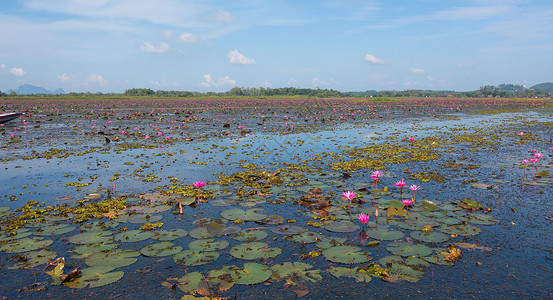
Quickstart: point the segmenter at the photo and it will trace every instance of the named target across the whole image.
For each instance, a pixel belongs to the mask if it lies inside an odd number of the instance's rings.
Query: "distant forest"
[[[64,95],[76,97],[102,96],[144,97],[175,98],[228,97],[274,98],[278,97],[317,98],[347,98],[392,97],[412,97],[416,98],[427,97],[454,97],[467,98],[490,97],[531,98],[542,98],[553,97],[553,83],[541,83],[530,88],[526,88],[521,85],[507,84],[501,84],[497,86],[486,85],[475,91],[461,92],[442,90],[415,90],[393,91],[379,91],[371,90],[359,92],[343,92],[331,89],[317,89],[289,87],[279,88],[254,88],[234,87],[225,92],[211,92],[175,91],[154,90],[147,88],[138,88],[128,89],[123,93],[92,93],[88,92],[78,93],[72,92]],[[7,94],[0,91],[0,97],[20,96],[13,92]]]

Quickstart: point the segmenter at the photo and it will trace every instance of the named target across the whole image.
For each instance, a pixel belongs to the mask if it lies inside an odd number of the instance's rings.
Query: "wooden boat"
[[[3,113],[5,114],[0,114],[0,124],[3,124],[8,122],[19,117],[25,113]]]

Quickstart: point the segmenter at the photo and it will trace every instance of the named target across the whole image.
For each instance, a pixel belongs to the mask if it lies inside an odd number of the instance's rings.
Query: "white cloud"
[[[156,53],[160,54],[168,52],[170,50],[170,46],[166,43],[162,42],[156,43],[156,45],[153,45],[149,43],[144,41],[140,46],[140,49],[148,53]]]
[[[88,81],[90,82],[99,83],[100,85],[104,85],[108,83],[108,81],[104,79],[101,75],[92,74],[92,75],[88,77]]]
[[[67,75],[65,74],[67,73],[65,73],[61,74],[59,77],[58,75],[58,79],[59,79],[64,82],[67,81],[71,80],[71,78]]]
[[[13,67],[11,68],[10,68],[9,72],[14,75],[18,77],[21,77],[25,75],[27,73],[22,69],[24,68],[19,68]]]
[[[434,81],[435,79],[431,76],[427,76],[427,79],[430,81]]]
[[[227,23],[234,22],[235,20],[235,18],[232,13],[225,11],[219,10],[215,15],[215,19],[219,22],[223,23]]]
[[[240,64],[244,65],[251,64],[256,64],[256,61],[253,59],[248,58],[243,55],[236,50],[231,50],[227,55],[230,64]]]
[[[236,82],[236,81],[227,76],[221,78],[220,77],[216,83],[210,74],[205,74],[203,75],[204,81],[200,83],[202,87],[210,87],[231,86],[235,86]]]
[[[195,43],[199,42],[199,40],[197,36],[193,34],[187,32],[183,32],[179,37],[179,41],[187,43]]]
[[[0,64],[0,69],[5,69],[6,67],[6,65],[4,64]]]
[[[379,58],[375,56],[370,54],[366,54],[364,59],[369,62],[373,64],[385,64],[385,60],[381,58]]]
[[[268,81],[266,81],[262,83],[261,86],[266,87],[270,87],[273,85]]]
[[[315,76],[312,80],[312,84],[317,87],[320,86],[329,86],[335,83],[334,79],[331,78],[330,80],[326,81],[322,81],[316,77]]]
[[[415,74],[425,73],[425,70],[424,69],[416,68],[411,68],[411,72]]]

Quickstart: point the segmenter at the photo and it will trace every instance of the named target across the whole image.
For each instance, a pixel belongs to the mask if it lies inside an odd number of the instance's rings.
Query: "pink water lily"
[[[523,164],[524,164],[524,178],[526,175],[526,164],[530,163],[531,162],[527,159],[525,159],[520,162]]]
[[[537,154],[534,154],[534,157],[538,158],[538,159],[543,157],[543,154],[539,153],[535,153]]]
[[[342,197],[349,200],[354,199],[356,198],[356,194],[352,191],[347,191],[342,193]]]
[[[351,200],[356,198],[356,194],[352,191],[345,191],[347,192],[343,192],[342,195],[343,198],[348,199],[348,210],[350,217],[350,219],[353,223],[353,219],[351,213]]]
[[[408,139],[411,141],[414,141],[415,139],[416,138],[412,137]]]
[[[401,188],[402,188],[406,185],[406,181],[405,183],[404,179],[400,180],[402,181],[397,181],[395,184],[395,186],[397,186]]]
[[[205,186],[205,182],[201,181],[197,181],[199,182],[195,182],[194,181],[193,186],[197,188],[201,188],[201,187]]]
[[[364,231],[364,226],[368,221],[370,216],[364,213],[358,215],[358,220],[362,223],[363,229]]]
[[[414,192],[413,197],[413,202],[415,201],[416,195],[416,191],[420,190],[420,186],[414,185],[409,186],[409,188]]]
[[[403,205],[406,206],[410,206],[412,204],[412,200],[406,199],[404,200],[402,200]]]
[[[377,188],[377,184],[379,177],[383,176],[381,175],[383,174],[378,171],[374,171],[371,176],[372,180],[373,179],[375,183],[375,189]]]

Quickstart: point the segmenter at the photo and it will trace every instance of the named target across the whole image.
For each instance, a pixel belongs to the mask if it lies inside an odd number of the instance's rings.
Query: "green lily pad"
[[[272,276],[273,272],[270,268],[262,264],[256,263],[244,263],[243,269],[240,269],[234,266],[229,267],[225,267],[223,270],[228,272],[234,279],[234,284],[248,285],[255,284],[263,282],[267,280]]]
[[[46,236],[62,234],[70,232],[76,229],[76,227],[74,226],[70,226],[66,224],[60,224],[58,225],[53,225],[42,227],[40,227],[33,231],[33,234],[37,236]]]
[[[239,226],[233,225],[226,227],[222,225],[213,222],[206,225],[206,227],[207,231],[214,236],[219,237],[217,236],[222,236],[226,235],[235,234],[241,231],[241,229]]]
[[[244,211],[244,210],[238,208],[232,209],[231,209],[221,212],[221,216],[226,219],[234,221],[234,220],[253,221],[258,221],[263,219],[267,217],[268,216],[260,212],[264,211],[264,209],[256,208],[249,209]]]
[[[129,223],[136,224],[151,223],[156,222],[162,219],[164,217],[161,215],[157,215],[141,214],[137,214],[128,218],[127,222]]]
[[[425,210],[429,211],[433,211],[440,210],[440,208],[433,202],[429,200],[421,200],[420,202],[423,206]]]
[[[169,205],[158,205],[156,206],[150,207],[143,212],[149,215],[170,210],[173,207]],[[148,221],[151,222],[156,222],[154,221]]]
[[[316,245],[317,247],[325,249],[335,246],[343,245],[343,243],[347,240],[346,238],[336,237],[326,237],[317,242]]]
[[[113,241],[113,237],[111,236],[112,232],[106,231],[89,231],[91,232],[86,232],[75,235],[68,238],[68,241],[75,244],[87,244],[106,243],[111,242]]]
[[[430,255],[433,252],[432,249],[427,246],[421,244],[401,243],[394,243],[387,246],[386,249],[391,253],[395,255],[402,256],[411,256],[422,257]]]
[[[25,253],[24,258],[25,256],[25,261],[19,262],[8,268],[12,269],[33,268],[45,264],[49,261],[54,259],[57,257],[57,253],[49,249],[40,249],[42,250],[33,251]]]
[[[353,232],[358,231],[361,227],[349,221],[338,221],[336,222],[330,223],[324,226],[325,229],[332,232],[345,233]]]
[[[437,253],[431,256],[423,257],[424,260],[430,263],[441,265],[449,266],[453,266],[454,264],[454,262],[452,262],[444,260],[445,259],[445,255],[440,253]]]
[[[208,231],[206,227],[197,227],[189,231],[189,236],[195,239],[201,239],[214,238],[215,236]]]
[[[444,218],[439,218],[434,220],[436,221],[443,224],[451,225],[455,225],[462,224],[462,221],[456,218],[452,217],[442,217]]]
[[[306,231],[299,234],[290,236],[289,235],[288,240],[299,243],[314,243],[323,238],[323,236],[319,233],[315,233],[308,231]]]
[[[114,250],[114,249],[118,248],[119,244],[105,243],[101,243],[97,244],[87,244],[78,246],[73,249],[74,253],[78,254],[77,258],[88,257],[90,254],[95,253],[110,251]]]
[[[212,251],[203,252],[196,250],[184,250],[174,256],[173,260],[178,264],[189,266],[195,266],[202,265],[213,262],[219,257],[219,253]]]
[[[451,225],[447,225],[443,224],[436,228],[436,229],[442,232],[453,235],[460,235],[467,236],[476,235],[480,234],[482,230],[479,228],[475,226],[469,224]]]
[[[89,256],[85,259],[85,264],[91,267],[98,266],[109,266],[115,268],[131,265],[137,261],[136,257],[140,255],[140,252],[134,250],[126,249],[117,249],[107,252],[102,252],[94,253]]]
[[[251,242],[249,243],[244,243],[236,246],[230,249],[230,255],[236,258],[248,260],[265,259],[269,258],[273,258],[277,256],[283,252],[280,248],[272,247],[274,248],[269,248],[267,243],[261,242]]]
[[[28,231],[30,230],[25,228],[21,228],[16,230],[7,232],[0,232],[0,242],[9,241],[23,238],[32,235],[32,232]]]
[[[419,271],[414,269],[407,265],[402,263],[393,263],[388,271],[388,272],[390,276],[402,279],[411,282],[415,282],[419,281],[424,273],[423,271]]]
[[[403,209],[404,207],[403,203],[401,201],[393,199],[394,200],[390,200],[388,206],[391,207],[398,209]]]
[[[178,253],[182,251],[183,249],[181,246],[173,247],[174,244],[172,242],[164,241],[165,242],[161,242],[149,245],[141,249],[140,252],[142,255],[150,257],[159,257],[173,255]]]
[[[322,253],[327,260],[334,262],[349,264],[359,263],[363,263],[371,260],[370,252],[364,251],[363,252],[361,248],[353,246],[342,245],[340,246],[336,246],[325,249]]]
[[[268,233],[264,230],[257,229],[259,230],[249,230],[247,231],[243,230],[238,233],[230,235],[231,238],[239,241],[246,242],[252,242],[261,240],[267,237]]]
[[[430,265],[427,261],[417,257],[410,256],[405,259],[405,262],[408,266],[420,268],[421,267],[427,267]]]
[[[468,222],[473,224],[484,225],[494,225],[498,223],[500,221],[492,219],[494,217],[490,215],[478,214],[471,214],[468,219]]]
[[[190,272],[179,278],[177,286],[180,290],[186,293],[191,294],[196,294],[207,295],[209,294],[209,290],[204,281],[204,276],[199,272]]]
[[[429,243],[440,243],[449,240],[449,235],[436,231],[428,232],[418,231],[414,231],[410,233],[411,237],[420,241],[426,242]]]
[[[188,231],[184,229],[173,229],[171,230],[161,230],[153,231],[153,235],[151,238],[155,240],[162,241],[171,241],[188,235]]]
[[[276,234],[287,235],[291,235],[298,234],[306,230],[305,228],[298,225],[286,224],[285,225],[281,225],[279,226],[273,227],[269,230],[274,233]]]
[[[360,269],[356,267],[352,268],[337,267],[331,266],[328,270],[331,274],[337,278],[344,277],[354,278],[357,282],[370,282],[372,279],[371,275],[364,270]]]
[[[91,288],[103,286],[113,283],[119,280],[124,276],[124,271],[111,272],[116,268],[112,267],[103,265],[101,266],[97,266],[86,268],[80,270],[80,276],[69,282],[65,282],[64,285],[71,288]]]
[[[0,252],[13,253],[26,252],[35,250],[46,247],[52,244],[53,242],[52,240],[40,238],[32,238],[27,237],[19,239],[13,240],[6,242],[0,246]]]
[[[313,270],[310,270],[313,266],[309,264],[300,262],[287,262],[275,265],[270,268],[275,272],[275,277],[278,279],[282,279],[293,278],[293,280],[299,280],[305,282],[316,282],[322,280],[321,270],[317,269]]]
[[[366,234],[370,237],[375,239],[388,241],[401,239],[406,236],[405,235],[403,231],[397,230],[389,230],[379,227],[381,228],[372,228],[365,230]]]
[[[114,236],[114,240],[118,242],[136,242],[145,240],[151,238],[154,234],[154,233],[150,231],[134,230],[129,230],[117,234]]]
[[[205,251],[215,251],[223,249],[229,246],[229,242],[224,240],[220,240],[216,241],[213,239],[204,239],[202,240],[196,240],[192,242],[189,243],[188,246],[190,250]]]
[[[80,226],[81,231],[102,231],[115,228],[119,225],[119,222],[113,221],[106,221],[108,222],[100,221],[94,221],[81,225],[81,228]]]
[[[479,203],[475,200],[467,198],[465,198],[458,203],[458,205],[464,208],[466,207],[467,208],[474,210],[482,209],[485,207]]]

